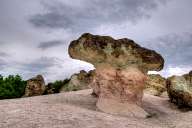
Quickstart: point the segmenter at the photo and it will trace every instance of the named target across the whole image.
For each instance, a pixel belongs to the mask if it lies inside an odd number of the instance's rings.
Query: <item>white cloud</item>
[[[190,70],[192,70],[192,67],[168,67],[166,73],[167,76],[178,75],[182,75],[188,73],[189,73]]]
[[[153,71],[149,71],[148,74],[159,74],[165,77],[169,77],[174,75],[178,75],[179,76],[190,72],[191,70],[192,72],[192,66],[188,66],[182,67],[184,66],[177,66],[179,67],[175,66],[169,66],[163,70],[159,72]]]

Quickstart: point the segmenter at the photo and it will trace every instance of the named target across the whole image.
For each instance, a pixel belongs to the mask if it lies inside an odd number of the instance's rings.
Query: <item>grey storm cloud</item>
[[[8,64],[5,62],[6,61],[0,58],[0,70],[1,70]]]
[[[192,33],[182,33],[180,34],[171,34],[159,37],[150,42],[146,43],[147,46],[152,48],[156,50],[162,54],[165,59],[165,61],[166,65],[171,66],[178,66],[176,67],[183,66],[191,66],[192,68]]]
[[[0,52],[0,57],[8,57],[9,55],[9,54],[4,52]]]
[[[10,55],[4,52],[0,52],[0,70],[1,70],[7,66],[7,62],[5,60],[6,57],[10,57],[8,56]]]
[[[93,29],[98,26],[102,24],[114,24],[118,23],[119,24],[124,22],[129,21],[133,23],[137,22],[137,20],[151,16],[150,15],[150,11],[155,9],[161,4],[166,2],[166,0],[160,0],[162,1],[156,0],[82,0],[79,2],[81,3],[76,5],[76,2],[73,2],[73,4],[68,4],[63,2],[55,1],[55,0],[51,2],[42,2],[47,11],[45,13],[37,14],[32,16],[29,21],[35,26],[39,28],[54,28],[52,29],[62,28],[67,30],[78,31],[85,31],[92,28]],[[79,0],[77,0],[78,4]]]
[[[45,71],[49,68],[54,66],[57,65],[57,58],[53,57],[41,57],[39,58],[38,58],[34,60],[31,62],[24,64],[23,65],[23,69],[27,70],[32,73],[33,72],[38,72],[36,73],[40,72]]]
[[[40,42],[40,45],[39,43],[38,48],[41,48],[43,50],[54,47],[59,46],[63,44],[64,44],[63,41],[58,40],[54,40],[52,41]]]

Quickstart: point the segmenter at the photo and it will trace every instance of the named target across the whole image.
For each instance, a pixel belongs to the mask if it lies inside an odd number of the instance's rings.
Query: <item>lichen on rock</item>
[[[93,78],[94,70],[92,70],[88,72],[87,72],[83,70],[82,70],[78,73],[76,73],[72,75],[68,83],[66,84],[68,85],[63,86],[60,90],[60,92],[73,91],[81,90],[85,89],[89,89],[90,88],[89,86],[89,82],[90,84]]]
[[[94,93],[98,96],[97,107],[102,111],[113,114],[118,114],[122,115],[131,116],[146,117],[147,113],[141,107],[144,87],[146,79],[146,75],[149,70],[154,70],[158,71],[162,69],[164,64],[164,60],[161,55],[152,50],[144,48],[137,44],[132,40],[125,38],[116,40],[111,37],[107,36],[102,36],[85,33],[78,39],[71,42],[69,48],[69,54],[73,59],[77,59],[85,61],[90,63],[95,66],[95,74],[92,82],[90,85],[93,89]]]
[[[187,73],[189,74],[185,74],[181,76],[173,76],[168,78],[167,81],[167,91],[171,102],[172,102],[179,106],[186,107],[191,107],[192,109],[192,72]]]
[[[149,74],[147,77],[147,82],[146,80],[145,88],[144,92],[155,96],[162,96],[164,97],[167,91],[166,90],[166,79],[160,75],[158,74]]]
[[[132,40],[125,38],[116,40],[111,37],[107,36],[104,36],[92,35],[88,33],[85,33],[78,39],[71,42],[69,48],[69,54],[72,58],[82,60],[88,62],[92,64],[96,67],[102,64],[102,63],[106,64],[106,63],[116,68],[125,68],[132,65],[132,66],[136,66],[141,69],[145,69],[146,71],[150,70],[154,70],[158,71],[162,69],[164,65],[164,60],[161,56],[161,55],[152,50],[151,50],[144,48],[137,44]]]

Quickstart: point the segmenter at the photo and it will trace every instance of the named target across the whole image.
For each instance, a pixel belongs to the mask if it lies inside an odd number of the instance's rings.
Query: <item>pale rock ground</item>
[[[96,102],[96,98],[93,97],[89,94],[93,91],[89,90],[82,90],[82,91],[63,93],[56,94],[43,96],[38,96],[34,97],[17,99],[5,100],[0,100],[0,128],[192,128],[192,111],[182,112],[175,107],[174,105],[169,103],[167,98],[163,98],[157,97],[151,95],[145,94],[143,100],[143,108],[149,113],[153,115],[151,118],[145,118],[147,119],[132,117],[123,117],[115,115],[106,114],[97,110],[95,106]]]

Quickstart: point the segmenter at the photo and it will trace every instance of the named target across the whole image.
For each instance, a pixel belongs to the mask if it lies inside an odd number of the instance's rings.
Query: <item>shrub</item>
[[[0,75],[0,99],[4,99],[19,98],[24,95],[26,85],[26,81],[22,80],[22,78],[18,75],[9,75],[8,77],[4,77]]]

